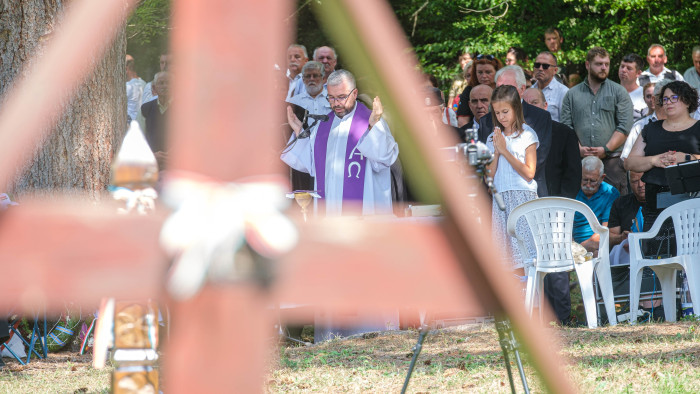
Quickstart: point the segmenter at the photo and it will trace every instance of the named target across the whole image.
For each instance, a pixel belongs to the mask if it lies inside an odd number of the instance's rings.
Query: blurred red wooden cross
[[[381,308],[409,305],[424,307],[484,309],[510,318],[546,385],[554,392],[572,391],[546,335],[537,324],[528,320],[509,275],[497,262],[498,256],[487,232],[469,212],[464,200],[470,188],[461,176],[438,157],[438,148],[455,142],[419,132],[430,127],[414,94],[420,83],[412,68],[416,60],[405,53],[409,46],[388,4],[376,1],[326,0],[320,8],[324,24],[330,28],[346,61],[374,82],[393,120],[395,136],[412,163],[408,168],[440,198],[446,216],[440,224],[414,225],[352,219],[300,225],[302,239],[298,248],[279,262],[279,274],[271,290],[265,290],[253,283],[207,285],[194,299],[173,304],[172,347],[165,352],[165,388],[172,392],[248,392],[261,390],[272,324],[269,306],[276,300],[292,300],[341,309],[350,307]],[[281,173],[276,138],[283,107],[276,105],[274,69],[290,40],[292,25],[284,23],[293,2],[225,0],[178,0],[173,2],[174,100],[171,119],[170,151],[172,168],[228,183]],[[61,307],[63,298],[95,305],[100,297],[141,298],[161,296],[166,260],[157,243],[164,214],[141,217],[117,216],[111,203],[87,210],[84,205],[49,201],[28,202],[0,218],[0,260],[4,262],[1,306],[46,304],[52,311]],[[30,149],[37,136],[50,125],[56,102],[88,71],[91,56],[110,41],[112,29],[121,24],[135,0],[114,0],[101,2],[76,2],[36,72],[12,91],[0,117],[0,178],[6,179],[16,166],[20,151]],[[41,85],[43,93],[38,114],[35,93]],[[12,130],[23,130],[22,136],[10,135]]]

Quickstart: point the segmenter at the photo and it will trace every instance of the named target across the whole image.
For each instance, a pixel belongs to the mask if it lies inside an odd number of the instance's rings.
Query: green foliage
[[[570,71],[584,72],[585,54],[590,47],[598,45],[607,49],[611,53],[613,68],[625,54],[632,52],[645,56],[648,45],[658,42],[667,48],[668,67],[683,71],[692,64],[690,53],[691,48],[699,43],[696,26],[700,15],[700,0],[653,1],[649,0],[450,0],[392,0],[392,5],[408,38],[415,47],[415,52],[424,70],[434,74],[446,88],[458,70],[457,59],[466,46],[470,52],[489,53],[504,59],[508,46],[523,47],[531,60],[541,51],[546,49],[543,42],[543,31],[549,27],[558,27],[564,34],[563,57]],[[616,72],[611,72],[611,77],[616,78]]]
[[[132,14],[127,23],[126,34],[129,41],[144,45],[150,44],[154,42],[160,42],[163,38],[168,36],[171,10],[171,0],[142,0]]]
[[[139,75],[146,81],[150,81],[155,73],[159,71],[159,58],[160,54],[167,52],[170,29],[171,9],[171,0],[142,0],[127,21],[126,31],[127,41],[127,53],[131,54],[136,59],[136,69]]]

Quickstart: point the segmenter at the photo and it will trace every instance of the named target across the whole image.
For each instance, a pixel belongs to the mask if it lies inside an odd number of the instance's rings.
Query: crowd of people
[[[572,64],[563,65],[562,32],[552,27],[544,32],[543,47],[529,69],[525,50],[512,46],[505,55],[505,66],[496,55],[465,52],[458,58],[463,72],[456,77],[447,95],[438,89],[436,79],[426,74],[425,102],[430,116],[443,122],[463,141],[467,129],[476,129],[480,140],[492,150],[494,158],[488,168],[505,203],[505,211],[492,207],[493,240],[510,247],[514,268],[524,258],[506,232],[507,217],[518,204],[545,196],[560,196],[578,200],[589,206],[601,224],[610,228],[610,246],[619,249],[612,254],[616,264],[623,264],[627,233],[649,229],[664,206],[658,202],[669,189],[663,168],[676,164],[700,159],[700,111],[697,106],[700,87],[700,45],[691,50],[694,65],[683,73],[667,68],[666,48],[656,43],[649,47],[645,58],[633,53],[623,55],[619,64],[611,64],[611,54],[603,47],[592,47],[587,51],[584,75],[566,71],[576,69]],[[362,214],[390,213],[398,194],[395,167],[400,166],[399,149],[386,122],[381,117],[383,109],[379,98],[362,100],[372,106],[371,110],[362,104],[353,75],[345,70],[336,70],[337,53],[327,45],[316,49],[310,61],[304,45],[294,44],[287,49],[288,121],[293,130],[281,159],[293,170],[292,181],[294,189],[317,191],[325,200],[317,215],[343,215],[343,202],[362,201]],[[546,276],[545,292],[561,323],[566,324],[570,318],[569,281],[568,272]],[[597,254],[599,240],[581,214],[575,219],[573,239],[591,252]],[[619,84],[609,78],[612,66],[618,69]],[[524,223],[517,231],[528,237],[529,231]]]

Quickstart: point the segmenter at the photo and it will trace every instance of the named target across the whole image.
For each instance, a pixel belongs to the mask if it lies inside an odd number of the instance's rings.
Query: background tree
[[[99,200],[109,181],[111,159],[119,145],[126,130],[125,55],[126,42],[123,29],[120,29],[113,43],[101,59],[95,59],[95,69],[80,86],[70,102],[55,103],[65,108],[52,132],[39,143],[35,151],[28,154],[25,168],[17,168],[17,177],[5,191],[18,195],[27,194],[50,194],[57,190],[77,192]],[[3,99],[12,83],[23,77],[22,72],[35,55],[42,53],[47,39],[58,27],[63,13],[72,1],[17,0],[0,2],[0,95]]]
[[[549,27],[557,27],[563,31],[565,40],[563,46],[564,54],[569,63],[580,69],[585,59],[585,54],[590,47],[597,45],[607,48],[611,53],[614,67],[625,54],[632,52],[645,56],[648,45],[658,43],[666,47],[669,60],[668,67],[683,70],[692,65],[690,51],[693,46],[700,44],[700,39],[697,33],[697,22],[700,18],[700,1],[696,0],[562,0],[390,0],[423,68],[437,77],[446,86],[458,70],[457,59],[466,46],[472,52],[491,54],[503,59],[508,46],[523,47],[532,60],[545,47],[542,39],[544,30]],[[617,79],[616,71],[611,77]]]
[[[127,53],[131,54],[136,59],[136,70],[140,77],[146,81],[152,81],[154,74],[159,71],[159,55],[168,51],[171,13],[171,0],[142,0],[129,18],[126,25]]]

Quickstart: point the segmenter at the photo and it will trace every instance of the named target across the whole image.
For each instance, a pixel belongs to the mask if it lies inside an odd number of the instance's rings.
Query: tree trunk
[[[95,59],[95,69],[78,88],[71,100],[61,103],[63,111],[56,124],[37,145],[34,152],[28,152],[25,166],[17,169],[17,176],[6,191],[17,197],[25,194],[42,195],[60,192],[76,193],[99,200],[109,182],[111,160],[119,146],[126,130],[125,54],[126,44],[123,26],[111,45],[100,59]],[[37,54],[41,54],[49,38],[57,27],[66,8],[70,6],[71,1],[51,0],[0,0],[0,96],[4,97],[13,81],[27,76],[21,74]]]

